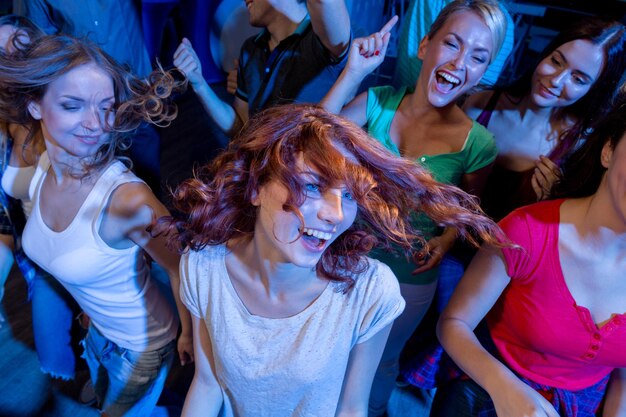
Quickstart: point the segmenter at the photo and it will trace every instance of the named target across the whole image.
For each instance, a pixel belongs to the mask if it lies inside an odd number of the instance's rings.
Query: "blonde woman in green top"
[[[378,32],[366,38],[357,39],[353,42],[346,68],[321,104],[328,110],[337,112],[360,125],[367,125],[368,132],[394,153],[419,161],[426,166],[439,181],[459,186],[476,195],[480,194],[497,153],[492,135],[470,119],[456,103],[459,97],[477,85],[500,48],[506,29],[506,19],[497,1],[489,0],[456,0],[444,8],[420,44],[418,56],[422,61],[422,69],[414,89],[395,90],[390,87],[373,88],[359,95],[347,104],[362,80],[382,62],[389,40],[389,31],[395,23],[395,17]],[[395,322],[373,385],[370,397],[370,416],[382,415],[386,410],[386,405],[398,373],[398,359],[404,345],[423,317],[433,298],[436,287],[437,267],[456,239],[456,231],[452,228],[442,229],[428,219],[416,213],[416,220],[429,243],[411,261],[388,253],[379,253],[378,258],[389,264],[401,283],[402,294],[408,304],[406,310]]]

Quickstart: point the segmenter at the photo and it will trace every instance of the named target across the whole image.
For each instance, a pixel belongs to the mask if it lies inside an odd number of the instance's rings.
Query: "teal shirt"
[[[493,136],[489,131],[474,120],[463,147],[460,152],[434,155],[424,155],[417,160],[429,170],[436,180],[443,183],[459,186],[464,174],[476,171],[494,162],[497,155],[497,150]],[[406,87],[397,90],[390,86],[369,88],[368,92],[367,103],[367,124],[369,134],[380,142],[393,153],[400,155],[399,150],[389,136],[392,120],[403,98],[408,92]],[[389,265],[401,282],[405,283],[424,284],[433,282],[437,278],[438,267],[415,276],[410,273],[417,267],[414,263],[408,261],[402,256],[376,251],[372,256]],[[422,233],[426,239],[440,235],[443,231],[432,220],[422,215],[415,215],[415,225]]]

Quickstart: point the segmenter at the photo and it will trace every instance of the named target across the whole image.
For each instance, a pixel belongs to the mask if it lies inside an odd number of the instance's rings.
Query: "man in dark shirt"
[[[239,62],[238,85],[233,105],[223,102],[208,85],[202,76],[200,61],[188,40],[184,39],[174,55],[174,63],[188,78],[190,83],[206,110],[220,127],[227,132],[234,132],[255,113],[271,105],[292,102],[318,102],[332,86],[342,69],[345,62],[350,41],[350,21],[344,0],[246,0],[251,25],[264,28],[261,33],[245,41],[242,47]]]

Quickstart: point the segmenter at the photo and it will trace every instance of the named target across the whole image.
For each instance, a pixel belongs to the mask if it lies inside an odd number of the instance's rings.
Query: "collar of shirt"
[[[302,36],[305,32],[310,24],[310,16],[307,14],[303,20],[299,24],[293,33],[283,40],[281,43],[293,36]],[[263,28],[263,30],[255,37],[254,41],[256,45],[263,46],[267,46],[269,40],[270,34],[267,28]]]

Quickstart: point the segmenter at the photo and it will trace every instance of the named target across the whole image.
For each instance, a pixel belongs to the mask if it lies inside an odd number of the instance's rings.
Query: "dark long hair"
[[[291,192],[282,208],[302,219],[299,208],[305,197],[296,167],[299,154],[303,155],[306,164],[319,170],[322,185],[344,182],[358,204],[358,215],[353,225],[329,246],[317,266],[318,274],[332,280],[351,282],[351,276],[362,263],[363,256],[377,243],[384,247],[398,245],[411,255],[417,242],[423,243],[423,238],[412,226],[412,213],[423,212],[438,224],[456,227],[461,235],[473,240],[472,233],[492,244],[499,242],[499,230],[495,223],[483,215],[474,198],[457,188],[436,182],[428,172],[413,161],[395,156],[353,123],[315,106],[291,104],[268,109],[253,117],[231,143],[227,150],[178,187],[173,196],[174,207],[180,216],[161,219],[155,231],[168,234],[177,247],[199,250],[208,245],[223,244],[232,239],[253,237],[258,212],[251,201],[260,187],[272,180],[278,181]],[[339,149],[343,149],[355,158],[346,157]]]
[[[555,197],[585,197],[594,194],[597,190],[607,169],[601,164],[601,155],[605,144],[610,143],[611,148],[615,149],[626,133],[626,93],[622,91],[618,96],[610,112],[594,126],[593,130],[587,139],[565,162],[563,168],[563,178],[557,185],[554,193]]]
[[[589,40],[592,44],[602,46],[604,53],[604,66],[598,77],[588,92],[581,98],[571,105],[555,109],[551,116],[553,120],[562,120],[569,117],[574,120],[573,126],[561,132],[557,147],[550,155],[553,160],[559,160],[574,149],[580,140],[584,138],[590,127],[607,113],[620,81],[626,69],[626,27],[621,23],[596,17],[588,17],[558,34],[543,51],[534,65],[518,80],[504,90],[507,94],[521,99],[530,93],[532,76],[539,62],[552,54],[557,48],[566,43],[576,40]]]

